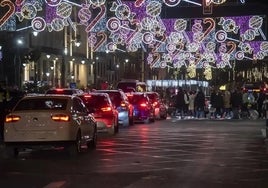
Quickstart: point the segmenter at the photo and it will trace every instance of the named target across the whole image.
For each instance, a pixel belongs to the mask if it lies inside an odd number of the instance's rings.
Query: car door
[[[80,125],[81,135],[84,140],[88,139],[92,134],[93,136],[94,127],[93,120],[92,122],[92,117],[88,112],[87,108],[86,107],[82,101],[82,100],[78,98],[74,98],[73,103],[73,108],[74,112],[76,112],[76,120]]]

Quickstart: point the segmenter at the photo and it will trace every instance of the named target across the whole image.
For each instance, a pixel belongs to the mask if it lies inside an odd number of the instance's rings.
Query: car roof
[[[37,95],[27,95],[22,98],[23,99],[30,98],[28,99],[33,98],[31,99],[38,98],[65,98],[69,99],[68,98],[70,99],[75,97],[77,96],[69,95],[65,95],[51,94],[41,94]]]
[[[91,92],[87,93],[80,94],[77,96],[88,96],[86,95],[100,96],[109,97],[109,94],[104,92],[103,93],[101,92]]]
[[[66,91],[71,93],[61,93],[66,95],[75,94],[82,94],[83,92],[82,90],[74,88],[50,88],[52,89],[48,89],[46,92],[46,94],[53,94],[48,92],[52,92],[54,91],[58,92],[56,91],[61,92],[62,90],[62,92]],[[55,94],[57,94],[56,92]]]
[[[92,92],[121,92],[123,90],[95,90]]]

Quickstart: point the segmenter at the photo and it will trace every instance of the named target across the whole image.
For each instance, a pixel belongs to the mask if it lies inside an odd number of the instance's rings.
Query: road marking
[[[50,183],[47,185],[42,188],[62,188],[66,183],[66,181],[57,181],[59,182],[54,182]]]

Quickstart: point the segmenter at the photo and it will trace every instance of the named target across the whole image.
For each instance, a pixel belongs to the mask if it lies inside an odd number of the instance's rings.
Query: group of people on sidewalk
[[[197,91],[187,91],[182,89],[182,87],[179,87],[178,90],[177,94],[175,96],[175,111],[173,115],[178,114],[182,118],[186,117],[184,116],[189,116],[193,118],[195,117],[198,118],[204,118],[205,116],[206,98],[204,93],[201,87],[199,87]]]
[[[185,90],[180,86],[177,93],[174,97],[175,109],[173,115],[179,115],[182,119],[186,116],[192,118],[200,118],[223,119],[240,119],[244,112],[249,118],[250,114],[249,112],[252,108],[256,113],[257,118],[266,118],[266,112],[268,109],[268,95],[264,92],[260,92],[258,93],[250,91],[246,91],[242,92],[241,89],[237,88],[232,91],[226,90],[222,91],[218,89],[212,89],[209,96],[205,96],[205,95],[201,87],[198,88],[197,91],[189,91]]]

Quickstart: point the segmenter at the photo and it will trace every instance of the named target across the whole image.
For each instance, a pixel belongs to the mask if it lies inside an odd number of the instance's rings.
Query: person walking
[[[189,94],[187,90],[184,90],[184,103],[185,101],[184,110],[184,114],[189,115]]]
[[[188,106],[190,118],[194,118],[195,116],[195,110],[194,106],[195,96],[196,98],[195,92],[191,91],[189,93],[189,105]]]
[[[237,119],[241,118],[239,116],[239,110],[241,109],[242,105],[242,94],[239,89],[236,88],[231,94],[231,100],[230,98],[232,113],[233,111],[233,119]]]
[[[262,105],[262,115],[263,113],[262,117],[267,120],[265,121],[268,121],[268,113],[267,115],[268,108],[268,94],[266,94]]]
[[[184,110],[185,106],[184,93],[183,89],[180,87],[179,86],[178,91],[176,95],[176,113],[180,115],[181,119],[185,118],[184,117]]]
[[[264,116],[263,111],[263,104],[266,97],[264,92],[260,92],[257,99],[257,110],[259,114],[259,118],[263,118],[263,114]]]
[[[215,109],[216,97],[216,92],[214,88],[211,90],[210,99],[211,108],[210,111],[211,111],[210,118],[215,119],[216,117],[215,118],[215,113],[216,109],[215,111],[216,107]]]
[[[222,93],[219,89],[216,91],[215,100],[214,106],[216,110],[215,111],[215,118],[222,118],[223,112],[223,98]]]
[[[230,91],[226,90],[225,89],[223,96],[223,109],[224,107],[223,112],[223,118],[231,119],[232,115],[231,114],[231,100],[230,102],[231,98],[231,94]]]
[[[204,118],[205,101],[205,97],[204,92],[203,92],[201,87],[199,87],[197,93],[196,97],[195,98],[194,105],[195,103],[196,114],[196,118]]]

